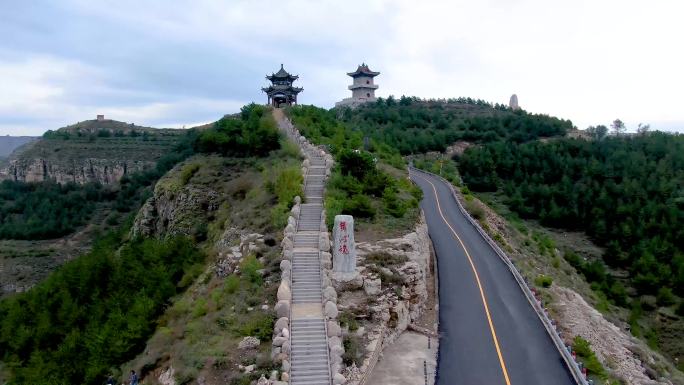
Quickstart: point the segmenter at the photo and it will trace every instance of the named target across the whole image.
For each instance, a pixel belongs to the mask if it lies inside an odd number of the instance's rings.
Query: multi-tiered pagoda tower
[[[298,75],[292,75],[285,70],[284,68],[282,63],[278,72],[265,77],[273,84],[261,90],[268,95],[268,104],[276,107],[287,106],[297,104],[297,94],[303,90],[303,88],[293,86],[293,82],[298,79]]]
[[[353,78],[353,84],[348,87],[352,92],[352,97],[344,99],[336,104],[336,106],[351,106],[353,107],[362,103],[376,100],[375,95],[375,91],[379,86],[374,84],[374,77],[380,74],[380,72],[371,71],[366,63],[362,63],[354,72],[347,73],[347,75]]]

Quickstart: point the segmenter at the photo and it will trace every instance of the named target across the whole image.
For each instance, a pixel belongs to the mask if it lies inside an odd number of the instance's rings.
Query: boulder
[[[291,345],[289,340],[287,341],[285,341],[281,347],[281,351],[284,353],[289,355],[291,352]]]
[[[328,252],[321,252],[320,255],[321,265],[326,269],[332,269],[332,255]]]
[[[289,216],[288,219],[288,225],[292,225],[295,229],[297,225],[297,223],[295,217],[291,216]]]
[[[341,328],[337,322],[331,321],[327,321],[327,333],[328,337],[340,337],[341,335]]]
[[[290,271],[291,267],[291,262],[288,260],[282,260],[280,264],[280,267],[281,271]]]
[[[330,251],[330,240],[327,232],[321,232],[319,238],[319,249],[322,251],[326,252]]]
[[[284,230],[284,233],[286,237],[293,237],[296,231],[296,226],[293,224],[288,223]]]
[[[291,250],[294,248],[294,244],[292,240],[288,237],[285,237],[281,243],[282,248],[284,251],[287,250]]]
[[[301,204],[302,201],[300,196],[296,196],[295,195],[294,200],[295,205],[297,205]]]
[[[255,349],[259,347],[260,343],[259,339],[255,337],[249,336],[246,337],[245,336],[238,346],[238,349],[243,350],[251,349]]]
[[[333,376],[333,383],[334,385],[338,385],[345,384],[346,380],[346,379],[343,375],[339,373],[335,373]]]
[[[274,310],[275,311],[277,316],[280,317],[289,317],[290,313],[290,305],[289,301],[285,300],[281,300],[283,301],[277,301],[279,302],[275,305]]]
[[[245,366],[244,369],[245,373],[251,373],[255,370],[256,366],[257,365],[252,364],[252,365]]]
[[[286,281],[282,281],[278,289],[277,294],[277,298],[280,302],[285,300],[290,301],[292,298],[292,294],[289,286],[287,282]]]
[[[339,353],[340,350],[337,348],[342,347],[342,341],[340,337],[338,336],[333,336],[328,338],[328,346],[331,352],[335,351]],[[344,351],[342,348],[342,352]]]
[[[332,286],[327,286],[323,291],[323,297],[325,301],[330,301],[336,303],[337,303],[337,294],[335,290]]]
[[[297,204],[293,206],[291,210],[291,215],[296,218],[298,218],[300,214],[301,208],[301,206]]]
[[[338,293],[344,291],[350,291],[354,290],[359,289],[363,286],[363,279],[358,272],[348,273],[333,272],[332,276],[332,280],[333,286],[337,291]]]
[[[289,340],[290,332],[289,334],[289,329],[285,328],[283,328],[281,333],[284,338],[288,338]]]
[[[281,375],[281,380],[286,383],[289,383],[289,373],[285,372],[284,371]]]
[[[338,315],[338,310],[336,304],[328,300],[325,304],[324,313],[327,318],[332,319],[336,319]]]
[[[288,341],[288,338],[278,336],[274,338],[272,344],[274,346],[283,347],[281,346],[285,343],[284,342]]]
[[[269,385],[270,383],[270,381],[262,374],[260,378],[258,380],[256,384],[257,385]]]
[[[293,253],[293,249],[291,248],[289,249],[284,249],[283,252],[283,259],[287,260],[291,260],[292,258]]]
[[[375,279],[365,279],[363,283],[363,287],[366,294],[370,296],[374,296],[380,294],[381,292],[381,281],[380,277]]]
[[[286,317],[281,317],[275,322],[274,327],[274,331],[276,335],[282,334],[281,333],[284,328],[290,327],[289,326],[289,319]]]

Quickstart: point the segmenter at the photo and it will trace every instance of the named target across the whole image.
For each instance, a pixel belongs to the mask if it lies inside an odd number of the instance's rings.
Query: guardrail
[[[442,177],[432,173],[409,166],[409,171],[414,171],[434,176],[450,187],[449,188],[461,212],[506,265],[520,287],[528,301],[541,321],[550,337],[566,364],[575,382],[580,385],[591,385],[587,381],[578,364],[574,359],[560,337],[548,315],[534,296],[527,284],[525,280],[507,255],[490,236],[486,233],[475,219],[473,219],[460,202],[452,184]]]

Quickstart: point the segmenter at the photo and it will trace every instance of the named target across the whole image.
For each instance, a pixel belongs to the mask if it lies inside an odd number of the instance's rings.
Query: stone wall
[[[349,384],[358,384],[371,368],[373,356],[377,356],[377,351],[394,342],[398,336],[422,315],[428,298],[427,285],[429,262],[431,258],[430,241],[423,215],[416,225],[415,230],[399,238],[357,243],[358,267],[361,279],[360,285],[350,285],[340,289],[338,303],[340,311],[357,315],[360,326],[358,330],[352,331],[348,327],[344,327],[341,332],[343,338],[352,336],[363,342],[364,356],[360,367],[353,365],[343,369]],[[383,267],[370,260],[370,256],[379,253],[384,253],[403,262],[389,267]]]

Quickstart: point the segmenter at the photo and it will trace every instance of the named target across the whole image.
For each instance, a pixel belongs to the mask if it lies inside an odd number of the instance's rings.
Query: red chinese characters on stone
[[[346,222],[343,221],[339,223],[339,230],[345,233],[344,235],[340,237],[340,243],[341,243],[338,249],[338,251],[342,253],[343,254],[348,255],[349,253],[349,249],[347,245],[348,239],[348,235],[346,234],[347,230],[347,226]]]

